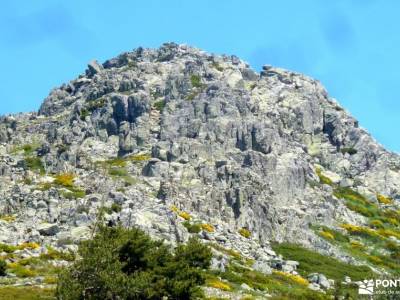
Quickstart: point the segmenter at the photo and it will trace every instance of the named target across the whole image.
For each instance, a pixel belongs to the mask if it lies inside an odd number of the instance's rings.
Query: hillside
[[[240,260],[239,265],[290,281],[293,276],[308,279],[312,290],[328,292],[335,282],[364,280],[366,276],[398,276],[400,268],[400,157],[379,145],[338,102],[331,98],[319,82],[301,74],[269,66],[257,73],[236,56],[218,56],[184,45],[169,43],[157,49],[136,49],[100,64],[94,61],[78,78],[51,91],[37,113],[25,113],[0,117],[0,239],[3,255],[11,265],[9,274],[1,281],[8,285],[29,284],[52,287],[56,272],[39,271],[48,263],[58,268],[68,264],[80,241],[92,237],[98,222],[129,227],[137,226],[155,238],[174,244],[187,241],[193,234],[211,244],[221,260],[216,259],[214,267],[223,273],[245,274],[244,270],[234,269],[228,260]],[[256,284],[243,275],[242,279],[232,276],[220,277],[233,287],[220,293],[231,299],[248,291],[256,298],[287,293],[272,286],[262,293],[263,281]],[[21,265],[21,259],[38,259]],[[354,265],[339,270],[340,263]],[[214,295],[218,289],[210,287],[209,295]],[[19,277],[17,270],[30,273]]]

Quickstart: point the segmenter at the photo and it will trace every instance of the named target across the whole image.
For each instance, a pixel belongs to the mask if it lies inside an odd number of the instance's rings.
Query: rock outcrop
[[[27,241],[44,242],[67,247],[90,235],[98,222],[121,223],[126,226],[139,226],[156,237],[163,238],[172,243],[185,240],[191,235],[183,225],[184,221],[203,224],[203,229],[198,235],[205,240],[230,248],[257,260],[256,268],[270,272],[270,260],[280,258],[270,247],[270,241],[291,241],[347,261],[355,261],[352,257],[316,233],[311,225],[322,225],[338,229],[342,223],[366,225],[366,218],[352,209],[334,193],[335,186],[341,186],[364,195],[372,203],[379,203],[376,195],[385,195],[396,210],[400,197],[400,156],[384,149],[330,96],[319,82],[301,74],[268,66],[258,73],[237,57],[212,55],[188,46],[169,43],[158,49],[137,49],[102,63],[91,62],[85,73],[78,78],[53,90],[36,113],[19,114],[0,118],[0,210],[3,216],[15,216],[15,221],[0,221],[0,241],[8,243]],[[317,274],[312,282],[330,285],[326,278]]]

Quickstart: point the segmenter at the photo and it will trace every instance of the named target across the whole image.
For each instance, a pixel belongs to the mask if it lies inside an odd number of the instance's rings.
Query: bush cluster
[[[44,174],[45,172],[44,166],[41,159],[38,157],[26,157],[25,160],[26,168],[32,171],[39,172],[40,174]]]
[[[377,201],[378,199],[379,203],[384,204],[390,204],[394,201],[392,199],[383,195],[379,194],[377,194]]]
[[[188,230],[189,233],[200,233],[202,229],[201,224],[197,223],[195,223],[193,224],[188,221],[186,221],[182,223],[184,227]]]
[[[349,153],[347,154],[352,155],[357,154],[357,150],[354,148],[350,147],[347,147],[343,148],[340,150],[342,154],[344,154]]]
[[[192,75],[190,78],[191,83],[193,87],[197,88],[201,88],[202,87],[201,78],[199,75]]]
[[[250,238],[251,237],[251,233],[248,229],[244,228],[242,228],[238,231],[240,235],[246,238]]]
[[[205,283],[204,269],[209,268],[212,255],[209,248],[196,239],[190,239],[187,244],[180,244],[173,250],[161,241],[155,241],[142,231],[136,228],[130,229],[119,227],[101,227],[97,235],[91,240],[83,242],[80,246],[79,253],[81,259],[60,275],[56,292],[58,299],[66,300],[85,299],[161,299],[165,296],[169,299],[192,299],[202,296],[199,286]]]
[[[54,183],[60,186],[64,187],[69,188],[74,186],[74,183],[75,175],[71,173],[61,173],[63,174],[59,174],[54,177]]]
[[[166,102],[165,100],[162,100],[155,102],[153,105],[155,109],[161,112],[162,112],[165,106],[166,106]]]
[[[5,261],[6,260],[0,259],[0,276],[5,276],[6,274],[7,265]]]

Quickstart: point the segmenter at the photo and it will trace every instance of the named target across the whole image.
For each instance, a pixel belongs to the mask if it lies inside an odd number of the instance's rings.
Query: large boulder
[[[43,223],[37,227],[37,229],[41,235],[48,236],[52,236],[56,235],[59,231],[59,227],[57,224]]]

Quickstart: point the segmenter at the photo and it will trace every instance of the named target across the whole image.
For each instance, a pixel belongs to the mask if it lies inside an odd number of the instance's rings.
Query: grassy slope
[[[34,287],[0,287],[0,299],[5,300],[50,300],[56,299],[54,295],[54,290],[48,289],[42,289]]]
[[[297,245],[288,243],[283,243],[281,244],[273,244],[272,246],[274,250],[288,260],[294,260],[300,263],[298,270],[301,275],[306,276],[311,273],[321,273],[332,279],[342,281],[345,276],[349,276],[352,280],[362,280],[373,277],[374,274],[370,268],[366,266],[360,266],[350,265],[340,261],[331,257],[325,256]]]

